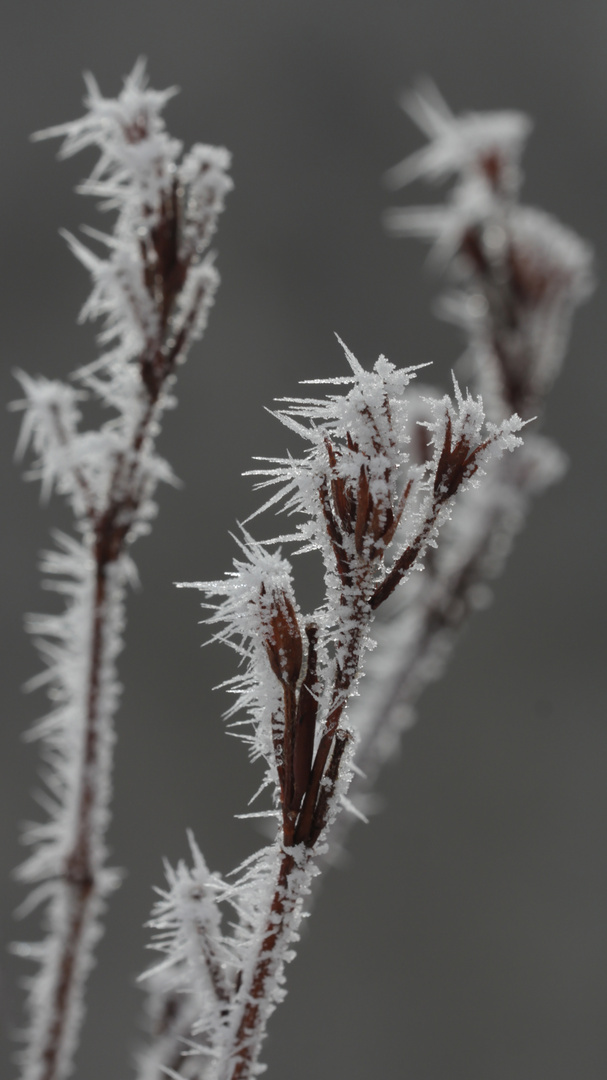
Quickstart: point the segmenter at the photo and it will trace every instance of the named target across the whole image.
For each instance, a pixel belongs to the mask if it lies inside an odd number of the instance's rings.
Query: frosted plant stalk
[[[263,506],[297,516],[294,531],[260,543],[243,531],[233,572],[223,580],[188,584],[220,602],[208,604],[216,641],[228,644],[239,655],[240,671],[225,687],[236,697],[227,718],[244,712],[244,739],[252,759],[265,761],[266,771],[261,790],[270,792],[270,807],[258,813],[278,820],[276,841],[252,857],[225,881],[210,875],[193,844],[194,869],[168,870],[168,885],[151,918],[164,960],[150,975],[154,995],[186,995],[182,1015],[194,1023],[186,1044],[161,1038],[142,1058],[140,1076],[200,1077],[209,1080],[247,1080],[262,1071],[259,1055],[269,1016],[284,995],[284,965],[292,958],[303,907],[334,821],[347,800],[357,733],[349,718],[349,701],[359,682],[366,652],[373,647],[371,632],[375,612],[419,567],[428,548],[436,546],[458,496],[478,481],[493,459],[519,446],[522,420],[515,415],[496,424],[486,421],[481,399],[462,393],[455,380],[453,396],[427,399],[426,439],[431,452],[422,464],[410,455],[409,393],[415,369],[397,369],[382,356],[369,373],[346,348],[349,376],[317,381],[344,389],[321,398],[282,399],[274,416],[309,445],[305,456],[265,459],[254,471],[260,489],[277,488]],[[269,548],[294,542],[297,552],[320,551],[324,566],[325,599],[311,615],[302,614],[296,599],[291,562]],[[233,908],[231,931],[222,924],[221,905]],[[185,947],[195,925],[197,948]]]
[[[432,260],[447,270],[453,288],[441,302],[439,312],[462,328],[467,344],[460,368],[484,401],[494,421],[515,410],[524,418],[539,415],[567,348],[572,312],[592,291],[592,257],[588,245],[544,212],[520,205],[520,159],[532,122],[517,112],[452,114],[432,83],[405,97],[403,107],[428,137],[428,145],[391,170],[387,179],[395,186],[420,178],[434,181],[454,179],[445,203],[431,207],[394,209],[387,215],[387,226],[394,235],[416,235],[433,241]],[[413,721],[412,709],[427,683],[440,675],[465,619],[489,599],[488,583],[501,571],[514,537],[522,527],[535,497],[562,476],[566,463],[563,453],[533,425],[519,453],[492,463],[486,483],[465,493],[455,508],[442,543],[412,587],[395,596],[374,628],[378,642],[352,713],[361,735],[357,761],[367,779],[356,778],[355,789],[359,800],[370,787],[380,765],[393,750],[400,729]],[[416,415],[423,419],[425,405],[419,400]],[[426,447],[418,441],[418,453],[423,457]],[[341,817],[342,830],[350,819]]]
[[[103,98],[92,76],[87,77],[87,112],[81,119],[40,133],[38,138],[61,137],[63,158],[92,145],[99,151],[99,160],[80,191],[103,199],[102,207],[117,214],[111,234],[87,230],[108,252],[103,258],[69,235],[69,247],[91,273],[93,288],[80,318],[103,319],[100,358],[76,371],[70,384],[18,374],[25,396],[19,454],[31,443],[37,460],[31,475],[40,478],[45,497],[55,488],[72,505],[77,535],[57,535],[55,549],[44,556],[42,569],[66,603],[62,614],[32,616],[28,622],[47,668],[31,684],[47,686],[53,709],[31,732],[31,738],[44,739],[45,822],[28,828],[25,840],[34,848],[18,875],[34,889],[23,910],[44,903],[45,940],[17,948],[38,963],[39,969],[30,981],[30,1020],[23,1060],[23,1080],[57,1080],[69,1074],[84,1009],[84,984],[92,963],[105,899],[119,878],[107,865],[105,835],[109,818],[114,714],[120,697],[115,663],[122,646],[125,589],[136,573],[129,552],[133,542],[148,531],[156,509],[153,499],[157,483],[174,479],[169,465],[154,452],[163,412],[175,403],[171,392],[178,368],[193,342],[202,335],[219,279],[208,249],[231,182],[228,176],[229,156],[225,150],[197,144],[187,154],[166,130],[161,112],[176,90],[149,90],[142,61],[137,63],[116,100]],[[111,410],[112,416],[96,430],[80,431],[80,404],[85,398]]]

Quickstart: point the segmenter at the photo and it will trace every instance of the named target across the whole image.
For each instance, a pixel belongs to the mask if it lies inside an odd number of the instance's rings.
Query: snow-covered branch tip
[[[155,452],[163,412],[175,402],[172,393],[178,365],[185,360],[192,342],[202,334],[219,280],[209,246],[231,185],[227,150],[198,144],[184,155],[181,143],[169,136],[161,113],[174,92],[148,89],[144,63],[137,63],[116,100],[103,98],[92,76],[87,76],[87,111],[81,119],[39,133],[37,138],[62,137],[62,158],[93,145],[100,157],[79,191],[102,199],[102,208],[116,213],[111,231],[84,230],[103,249],[100,255],[70,235],[67,244],[92,276],[92,290],[80,318],[101,320],[100,357],[78,369],[69,384],[17,373],[25,398],[14,406],[24,412],[18,454],[32,446],[35,462],[28,476],[41,479],[43,497],[55,489],[72,505],[77,537],[59,537],[57,550],[45,556],[43,567],[67,602],[62,615],[32,617],[29,624],[47,669],[34,683],[47,686],[53,708],[35,730],[45,741],[44,799],[49,821],[29,829],[25,838],[35,849],[18,876],[34,887],[34,899],[46,901],[47,938],[28,952],[40,962],[39,974],[31,981],[31,1019],[23,1061],[23,1080],[60,1080],[69,1073],[83,1013],[84,986],[101,928],[100,917],[104,899],[117,877],[106,868],[105,834],[109,819],[114,716],[120,696],[115,664],[122,645],[125,587],[135,574],[129,548],[149,527],[156,510],[154,496],[158,482],[175,480],[169,464]],[[81,430],[81,403],[86,399],[111,412],[111,417],[94,430]]]

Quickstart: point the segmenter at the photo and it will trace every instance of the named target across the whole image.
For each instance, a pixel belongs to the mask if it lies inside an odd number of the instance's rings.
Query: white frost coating
[[[152,947],[164,954],[164,959],[142,977],[151,981],[153,992],[161,991],[165,1001],[178,995],[189,994],[188,1013],[191,1018],[188,1030],[183,1032],[184,1036],[195,1035],[203,1048],[207,1032],[220,1032],[226,1025],[237,971],[229,944],[222,938],[219,902],[225,898],[226,886],[217,875],[211,875],[191,833],[189,837],[193,863],[191,871],[182,861],[175,870],[166,865],[167,889],[158,891],[160,899],[156,902],[149,925],[155,930]],[[145,1065],[151,1067],[151,1057]]]
[[[304,515],[292,534],[277,537],[268,543],[292,541],[299,545],[298,551],[319,549],[325,562],[328,606],[324,621],[336,625],[345,639],[351,631],[343,603],[343,583],[335,577],[335,562],[318,490],[323,483],[330,485],[331,453],[336,455],[334,472],[347,490],[356,491],[363,473],[376,510],[378,531],[387,526],[389,515],[398,515],[402,495],[409,476],[406,426],[407,404],[405,390],[416,373],[414,368],[398,369],[382,356],[370,372],[363,369],[350,351],[343,347],[353,376],[314,381],[318,384],[352,385],[348,393],[329,395],[325,398],[280,399],[287,407],[272,414],[311,445],[305,458],[266,459],[271,467],[250,470],[248,475],[266,477],[256,484],[257,491],[269,486],[279,486],[279,491],[266,502],[257,513],[282,502],[281,513]],[[358,551],[355,534],[343,533],[343,548],[365,578],[369,578],[368,555],[372,546],[383,547],[382,540],[366,534]]]
[[[246,728],[242,730],[242,721],[237,723],[235,733],[248,747],[252,762],[262,757],[268,764],[268,772],[263,786],[277,781],[272,752],[272,717],[280,712],[282,697],[281,688],[272,670],[265,644],[271,634],[273,612],[289,602],[296,615],[298,610],[294,595],[292,569],[288,561],[277,554],[271,554],[242,530],[244,538],[236,540],[245,558],[234,561],[234,571],[223,580],[210,582],[177,583],[179,588],[198,588],[208,596],[223,596],[222,603],[206,606],[215,612],[205,621],[212,626],[219,624],[222,628],[214,633],[212,641],[225,643],[236,652],[243,670],[222,685],[236,699],[225,715],[228,720],[243,710],[247,715]]]
[[[38,461],[28,474],[28,478],[41,480],[41,498],[46,501],[55,488],[72,500],[76,514],[81,514],[83,510],[82,493],[74,475],[77,458],[72,451],[81,414],[77,404],[85,395],[71,385],[40,377],[35,379],[21,371],[14,372],[26,396],[24,400],[11,403],[11,409],[25,411],[15,456],[20,460],[31,444]]]
[[[37,139],[64,137],[59,157],[67,158],[90,146],[100,151],[100,157],[89,178],[79,188],[83,193],[98,196],[106,200],[106,208],[117,209],[130,218],[131,224],[143,221],[148,212],[157,213],[159,201],[171,185],[176,162],[182,150],[182,144],[167,134],[162,116],[163,108],[177,92],[176,87],[160,92],[147,88],[145,61],[139,60],[125,81],[122,93],[115,99],[104,99],[92,74],[85,75],[88,94],[85,100],[87,112],[81,119],[47,129],[36,134]]]
[[[104,99],[92,77],[87,77],[87,113],[80,119],[38,134],[38,138],[62,136],[61,157],[94,145],[100,158],[79,191],[102,198],[104,208],[118,212],[110,234],[85,230],[105,250],[101,256],[67,234],[68,246],[91,274],[92,290],[79,318],[101,320],[99,359],[73,373],[76,386],[18,373],[25,398],[14,406],[25,411],[17,453],[31,445],[36,459],[28,476],[41,479],[43,497],[57,489],[73,508],[78,539],[58,535],[56,550],[45,555],[42,570],[52,578],[50,586],[66,598],[62,614],[28,619],[46,669],[30,685],[47,687],[53,710],[35,726],[31,737],[44,739],[44,795],[40,797],[49,819],[27,829],[25,839],[34,849],[18,875],[34,888],[24,910],[46,902],[44,921],[48,936],[42,944],[20,949],[39,963],[39,974],[30,981],[30,1020],[22,1080],[60,1080],[69,1073],[84,1008],[83,988],[101,929],[100,917],[105,898],[119,877],[106,867],[105,834],[109,819],[114,716],[120,694],[115,662],[122,647],[125,588],[136,574],[127,549],[148,530],[156,513],[155,492],[158,482],[175,482],[170,465],[154,452],[163,412],[175,403],[171,392],[177,366],[185,359],[191,343],[202,334],[219,279],[207,250],[232,182],[226,174],[231,159],[224,149],[197,145],[180,161],[182,145],[167,134],[161,111],[176,91],[155,92],[147,87],[144,63],[137,63],[117,99]],[[110,417],[95,430],[79,431],[83,398],[110,410]]]
[[[526,423],[516,414],[498,425],[486,421],[483,403],[480,397],[473,397],[467,389],[465,398],[453,374],[455,404],[447,394],[441,399],[425,399],[433,420],[418,422],[427,428],[432,437],[430,443],[435,449],[435,457],[439,458],[445,441],[448,425],[450,429],[450,438],[453,445],[458,444],[479,448],[458,490],[464,492],[472,481],[474,485],[490,460],[501,457],[504,451],[512,451],[522,444],[522,439],[516,434]],[[439,485],[438,491],[443,491],[443,485]]]
[[[44,765],[41,776],[46,788],[40,800],[49,814],[45,823],[26,827],[23,840],[35,850],[17,872],[18,878],[34,888],[21,909],[23,915],[44,901],[46,938],[26,953],[40,965],[37,975],[29,980],[31,1024],[23,1057],[24,1077],[44,1076],[42,1057],[55,1016],[54,993],[57,971],[71,939],[75,888],[65,876],[80,874],[74,858],[74,842],[82,823],[81,791],[86,729],[83,719],[87,714],[90,694],[87,666],[81,661],[90,651],[95,568],[86,545],[60,534],[56,536],[58,550],[45,554],[42,564],[43,572],[52,576],[47,585],[63,594],[67,604],[61,616],[29,616],[28,626],[48,667],[30,686],[47,684],[53,705],[52,711],[35,725],[29,737],[45,740]],[[67,1004],[65,1029],[57,1060],[57,1075],[68,1071],[84,1009],[83,987],[93,962],[93,949],[103,930],[100,921],[106,895],[119,883],[119,873],[106,867],[107,850],[104,839],[109,819],[111,761],[114,738],[112,721],[121,691],[114,669],[122,644],[124,593],[126,583],[132,573],[127,556],[115,563],[108,572],[105,605],[105,629],[101,651],[95,725],[98,761],[95,778],[91,778],[92,802],[88,835],[87,873],[96,886],[84,908],[80,943],[74,957],[74,970]]]
[[[198,265],[192,267],[182,291],[178,299],[173,328],[173,333],[176,340],[181,340],[178,362],[185,357],[191,344],[202,336],[206,328],[209,313],[219,281],[219,276],[214,266],[212,257],[208,256]]]

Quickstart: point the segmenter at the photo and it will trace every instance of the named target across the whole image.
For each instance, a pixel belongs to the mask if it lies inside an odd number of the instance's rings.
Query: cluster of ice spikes
[[[77,537],[58,536],[57,550],[45,556],[43,568],[66,601],[63,613],[29,620],[47,670],[33,682],[47,685],[53,711],[31,733],[44,741],[47,822],[29,828],[26,839],[35,849],[18,874],[35,888],[28,906],[45,900],[46,941],[19,950],[39,962],[39,971],[31,981],[31,1021],[23,1056],[24,1080],[58,1080],[69,1072],[83,1010],[84,984],[100,929],[99,914],[116,876],[106,869],[105,833],[109,816],[113,723],[119,695],[115,661],[121,648],[125,586],[135,571],[128,552],[134,540],[150,528],[157,482],[172,479],[171,468],[153,449],[164,410],[174,403],[170,393],[177,368],[203,330],[219,279],[208,250],[230,184],[227,151],[198,144],[182,157],[182,144],[168,135],[161,112],[175,91],[154,92],[147,87],[144,66],[138,62],[116,99],[104,99],[92,77],[87,77],[87,111],[81,119],[40,133],[38,138],[63,137],[61,156],[70,156],[91,145],[99,151],[99,160],[80,191],[103,199],[103,208],[117,214],[110,234],[86,230],[108,253],[103,257],[68,235],[70,247],[92,275],[92,291],[80,318],[102,319],[100,358],[76,371],[70,384],[18,374],[26,399],[16,405],[25,410],[19,453],[31,442],[36,459],[30,475],[41,479],[44,496],[56,489],[67,498],[74,512]],[[84,398],[110,410],[111,417],[94,430],[80,430],[80,405]]]
[[[210,598],[220,597],[207,622],[217,629],[214,640],[229,644],[239,656],[242,670],[225,685],[237,697],[227,716],[244,713],[245,739],[252,757],[264,759],[267,773],[261,790],[270,790],[270,808],[259,813],[279,819],[275,843],[246,863],[232,885],[202,889],[199,916],[193,915],[191,886],[184,900],[183,883],[190,880],[184,868],[168,872],[169,887],[152,915],[166,959],[152,978],[156,997],[160,993],[159,975],[168,974],[166,995],[174,994],[174,972],[184,970],[184,939],[194,918],[203,942],[197,954],[201,971],[191,982],[193,996],[204,983],[216,997],[194,1020],[195,1039],[206,1066],[182,1060],[173,1042],[168,1059],[145,1057],[141,1076],[154,1076],[153,1068],[168,1067],[174,1076],[202,1075],[217,1080],[244,1080],[260,1071],[258,1056],[268,1017],[283,994],[283,967],[290,956],[318,855],[325,851],[328,829],[347,799],[357,735],[348,718],[348,703],[357,686],[375,612],[437,543],[457,497],[481,477],[491,460],[520,445],[521,419],[515,415],[497,425],[486,422],[482,402],[454,387],[454,396],[427,399],[423,435],[428,454],[422,463],[411,457],[408,396],[415,369],[396,369],[384,356],[367,372],[346,348],[349,376],[318,381],[341,388],[323,398],[282,399],[275,416],[308,444],[304,456],[265,459],[265,466],[254,470],[260,489],[275,484],[278,489],[260,510],[271,507],[297,517],[295,531],[259,543],[244,532],[240,543],[242,554],[225,580],[189,583]],[[324,564],[325,596],[322,604],[307,616],[301,612],[295,596],[291,563],[267,549],[292,541],[299,553],[318,549]],[[209,906],[220,900],[230,903],[237,914],[231,935],[222,936],[219,914],[209,917]],[[214,958],[229,955],[230,980],[218,993],[212,989]],[[156,1050],[166,1055],[166,1039]],[[182,1012],[193,1023],[188,1004]]]

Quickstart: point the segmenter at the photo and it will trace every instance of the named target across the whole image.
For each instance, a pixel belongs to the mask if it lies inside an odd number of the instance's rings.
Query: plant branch
[[[69,597],[63,616],[36,616],[31,620],[50,670],[37,682],[51,682],[60,710],[37,726],[49,741],[53,792],[61,791],[52,821],[29,832],[39,847],[20,871],[21,878],[39,885],[35,893],[49,899],[48,936],[39,952],[42,968],[32,983],[30,1040],[24,1054],[25,1080],[61,1080],[69,1072],[84,1009],[83,990],[101,928],[99,920],[105,898],[118,879],[106,866],[105,834],[109,820],[114,715],[119,699],[115,660],[121,648],[125,588],[130,572],[129,548],[147,528],[157,482],[171,477],[169,468],[154,454],[154,444],[176,369],[192,341],[201,335],[219,278],[208,259],[202,259],[231,183],[225,173],[230,157],[223,151],[197,146],[180,162],[181,146],[167,136],[160,113],[171,94],[147,91],[144,67],[138,64],[117,101],[105,101],[89,78],[89,112],[80,120],[42,134],[65,136],[63,154],[75,153],[89,143],[101,149],[101,161],[82,191],[103,195],[119,212],[112,237],[92,232],[110,248],[110,259],[103,261],[70,236],[68,243],[93,276],[93,290],[82,315],[106,318],[100,340],[114,345],[97,363],[76,373],[81,386],[119,414],[97,432],[79,433],[76,399],[87,395],[60,384],[20,376],[27,397],[21,443],[32,437],[44,483],[49,477],[72,502],[81,541],[61,540],[64,551],[46,556],[50,571],[68,577],[55,586]],[[47,644],[48,636],[59,641],[59,648]]]

